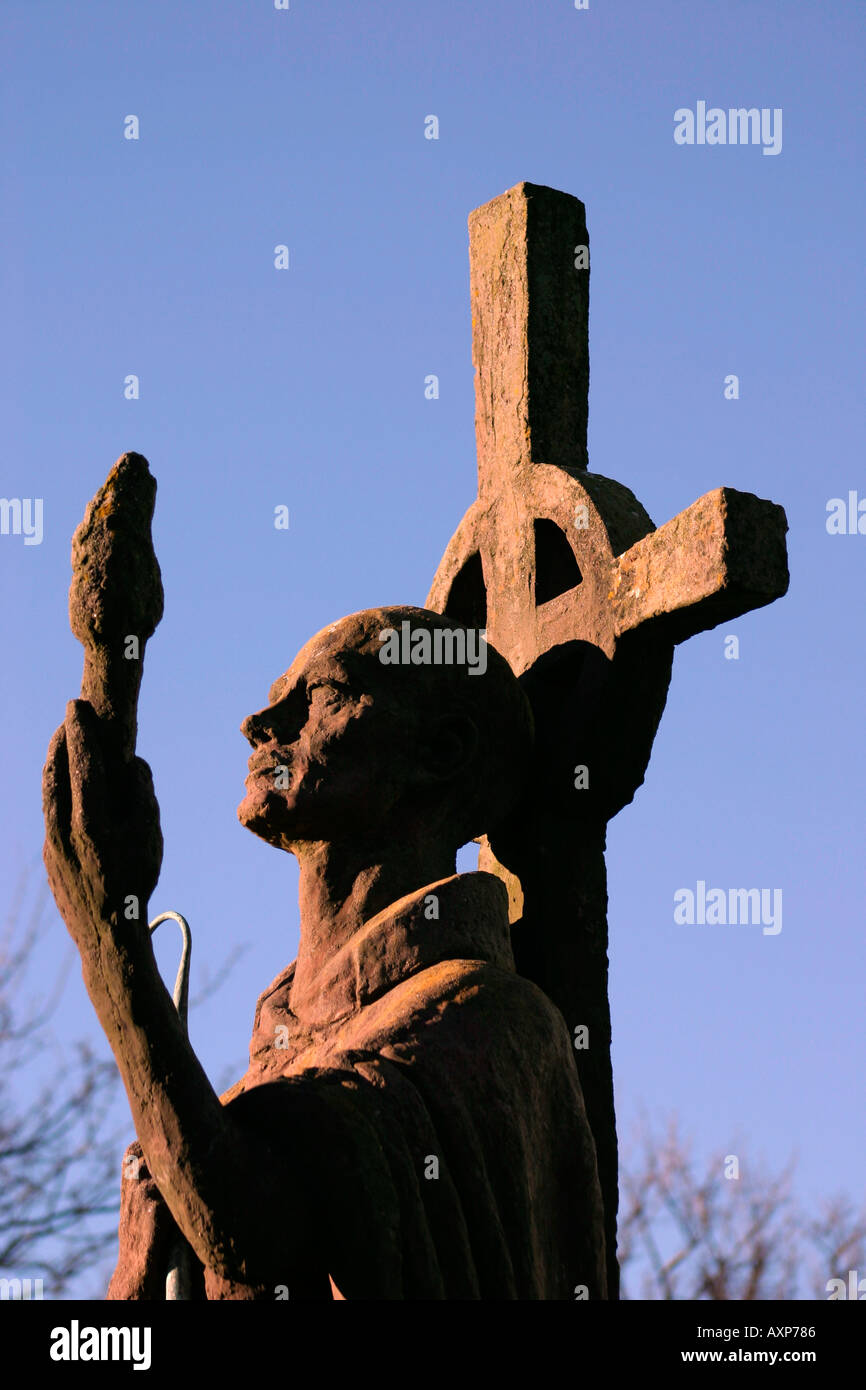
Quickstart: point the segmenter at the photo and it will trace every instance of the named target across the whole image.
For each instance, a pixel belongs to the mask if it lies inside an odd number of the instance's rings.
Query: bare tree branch
[[[70,946],[44,988],[34,983],[34,972],[47,956],[44,945],[55,924],[46,920],[47,886],[32,894],[33,870],[20,876],[0,938],[0,1274],[14,1278],[43,1278],[47,1297],[60,1297],[74,1287],[79,1294],[86,1275],[104,1287],[109,1259],[117,1243],[121,1155],[131,1137],[129,1124],[112,1128],[109,1120],[122,1092],[114,1059],[101,1057],[87,1041],[70,1044],[56,1037],[53,1030],[56,1011],[75,955]],[[205,980],[196,1002],[213,995],[229,975],[241,951],[234,950],[212,978]]]
[[[619,1251],[624,1297],[726,1301],[786,1300],[827,1297],[827,1281],[866,1266],[866,1213],[856,1212],[847,1198],[830,1198],[816,1216],[806,1217],[792,1199],[793,1160],[779,1173],[771,1176],[743,1157],[738,1178],[724,1176],[729,1155],[716,1155],[700,1174],[689,1144],[680,1136],[675,1118],[658,1134],[644,1121],[631,1145],[625,1146],[621,1162],[624,1200],[621,1216]]]

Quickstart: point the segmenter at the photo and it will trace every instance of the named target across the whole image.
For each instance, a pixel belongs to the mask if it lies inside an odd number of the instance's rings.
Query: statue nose
[[[270,731],[264,717],[265,711],[247,716],[242,722],[240,729],[243,736],[252,744],[263,742],[268,736]]]
[[[255,712],[244,719],[240,727],[241,732],[246,739],[255,746],[275,740],[283,742],[292,742],[297,736],[306,716],[306,703],[302,693],[291,692],[288,696]]]

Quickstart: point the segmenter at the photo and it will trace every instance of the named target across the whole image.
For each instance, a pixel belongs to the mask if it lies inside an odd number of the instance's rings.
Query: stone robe
[[[572,1045],[563,1017],[539,988],[515,972],[504,887],[495,876],[478,871],[433,883],[379,913],[328,961],[303,999],[293,992],[294,964],[279,976],[258,1000],[248,1072],[222,1099],[255,1140],[263,1164],[274,1165],[316,1220],[316,1257],[299,1262],[289,1230],[274,1230],[273,1285],[231,1285],[212,1270],[199,1271],[193,1296],[214,1299],[565,1299],[606,1297],[603,1221],[594,1144],[588,1127]],[[138,1181],[123,1181],[119,1261],[108,1298],[162,1298],[174,1223],[143,1163]]]

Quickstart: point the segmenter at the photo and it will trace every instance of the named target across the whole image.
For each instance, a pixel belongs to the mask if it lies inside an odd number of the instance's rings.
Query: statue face
[[[371,833],[384,824],[404,791],[409,773],[407,711],[396,703],[397,693],[385,669],[372,653],[361,651],[367,635],[357,614],[317,634],[301,651],[290,668],[271,688],[269,705],[244,721],[240,730],[253,746],[246,783],[247,792],[237,811],[242,824],[269,842],[285,849],[300,841],[333,840],[346,833],[358,837],[359,828]]]

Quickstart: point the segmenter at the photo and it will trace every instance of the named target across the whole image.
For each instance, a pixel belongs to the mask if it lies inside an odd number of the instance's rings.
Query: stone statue
[[[222,1099],[214,1095],[156,970],[143,913],[158,878],[162,845],[150,771],[135,754],[136,708],[144,646],[162,615],[162,590],[149,532],[156,486],[141,455],[124,454],[91,504],[73,543],[72,628],[86,646],[83,687],[51,745],[45,773],[46,862],[53,893],[82,955],[85,981],[123,1075],[139,1139],[122,1192],[121,1255],[111,1297],[162,1297],[168,1276],[207,1298],[616,1298],[617,1156],[607,975],[606,825],[642,785],[667,692],[676,644],[783,596],[788,586],[785,513],[777,504],[721,486],[657,529],[631,490],[587,467],[589,242],[583,203],[566,194],[524,182],[472,213],[469,223],[479,493],[444,553],[424,609],[373,610],[346,619],[314,637],[243,729],[254,748],[241,822],[301,863],[301,937],[298,959],[259,1000],[248,1075]],[[455,851],[472,837],[481,839],[480,873],[455,876]]]
[[[108,1297],[162,1299],[180,1238],[187,1248],[188,1297],[216,1299],[598,1299],[606,1296],[603,1214],[595,1157],[571,1042],[562,1016],[540,989],[516,972],[509,934],[507,890],[491,873],[455,874],[456,849],[504,821],[520,797],[530,763],[533,729],[530,709],[510,666],[490,647],[473,648],[462,625],[421,608],[382,609],[356,614],[318,633],[270,690],[270,704],[241,725],[253,749],[239,819],[250,830],[300,861],[299,956],[259,999],[247,1074],[218,1098],[198,1062],[155,965],[146,921],[129,910],[148,903],[158,878],[162,845],[149,768],[134,755],[135,707],[143,644],[162,608],[158,572],[145,534],[154,489],[144,458],[128,454],[119,461],[76,534],[70,614],[86,651],[83,699],[72,702],[51,744],[44,776],[47,872],[57,903],[82,956],[85,983],[123,1077],[139,1141],[124,1165],[119,1261]],[[409,662],[383,658],[390,635],[400,633]],[[138,636],[137,656],[122,666],[114,657],[129,636]]]

